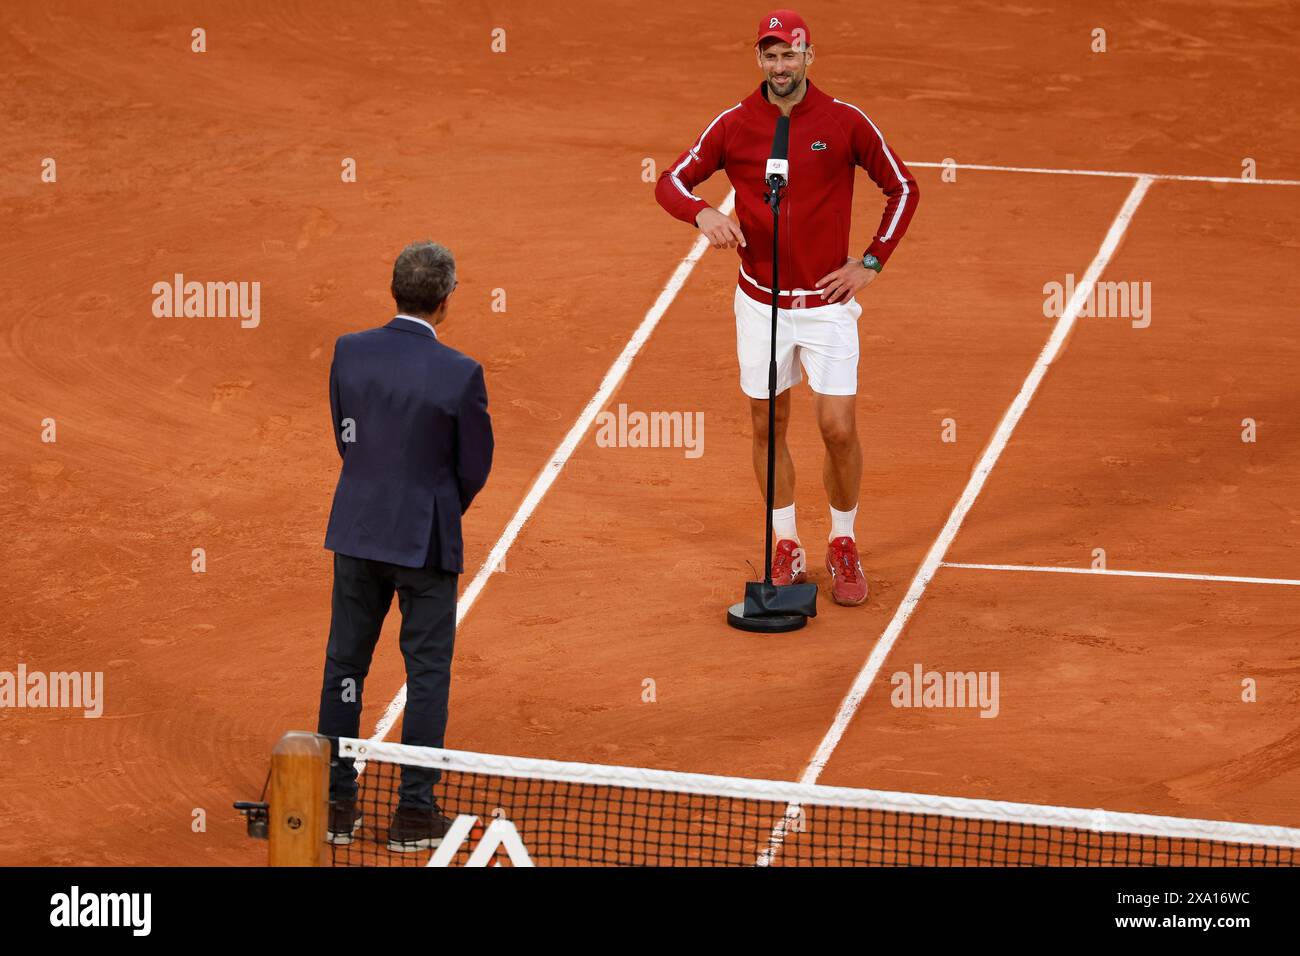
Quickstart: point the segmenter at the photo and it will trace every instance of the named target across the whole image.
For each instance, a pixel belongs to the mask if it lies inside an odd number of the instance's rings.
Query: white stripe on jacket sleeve
[[[861,109],[850,103],[834,99],[835,103],[847,106],[855,110],[865,119],[875,132],[881,144],[882,149],[897,179],[903,190],[903,195],[887,230],[881,237],[881,241],[888,241],[893,235],[902,214],[906,206],[910,190],[880,130]]]
[[[699,151],[705,139],[716,124],[727,114],[739,108],[743,104],[739,103],[717,115],[700,136],[695,145],[688,150],[687,154],[683,159],[670,173],[670,178],[677,189],[686,197],[693,200],[702,201],[701,197],[695,195],[685,188],[678,175],[683,168],[693,159],[699,161]]]

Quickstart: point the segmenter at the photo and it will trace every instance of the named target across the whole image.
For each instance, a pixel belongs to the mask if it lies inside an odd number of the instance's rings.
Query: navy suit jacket
[[[478,362],[440,342],[431,330],[418,323],[397,317],[386,326],[339,337],[330,372],[330,397],[337,448],[343,459],[324,546],[337,553],[409,567],[437,567],[451,573],[463,573],[461,518],[489,476],[494,446],[483,372]]]

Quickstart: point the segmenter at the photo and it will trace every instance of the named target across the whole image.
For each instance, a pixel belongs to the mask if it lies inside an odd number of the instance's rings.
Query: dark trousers
[[[396,590],[402,619],[400,642],[407,672],[407,693],[401,743],[442,748],[444,742],[455,631],[458,575],[433,568],[409,568],[335,553],[334,558],[332,613],[321,697],[318,733],[332,738],[331,799],[339,803],[357,799],[357,775],[352,759],[339,760],[336,737],[359,737],[363,686],[383,623]],[[439,776],[436,770],[402,766],[399,805],[422,809],[432,807],[432,788]]]

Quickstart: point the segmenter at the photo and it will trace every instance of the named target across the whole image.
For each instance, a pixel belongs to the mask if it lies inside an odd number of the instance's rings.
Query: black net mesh
[[[668,791],[598,783],[536,779],[474,771],[444,770],[432,791],[448,824],[463,816],[464,835],[448,834],[442,852],[448,865],[465,865],[495,820],[509,821],[533,865],[652,866],[895,866],[1288,866],[1300,863],[1297,847],[1090,830],[1085,828],[847,806],[816,805],[730,795]],[[427,844],[403,853],[391,848],[401,768],[392,762],[371,762],[359,777],[361,822],[350,843],[332,847],[333,863],[340,866],[424,866],[437,849]],[[511,865],[510,846],[502,842],[489,859],[493,865]]]

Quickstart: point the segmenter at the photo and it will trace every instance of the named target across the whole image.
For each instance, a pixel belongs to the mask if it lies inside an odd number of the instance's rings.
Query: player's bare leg
[[[786,441],[786,436],[790,410],[790,389],[776,396],[775,422],[776,438],[774,508],[779,509],[793,504],[794,498],[795,470]],[[750,405],[753,428],[752,457],[754,469],[758,481],[760,493],[765,499],[767,491],[767,439],[769,411],[767,399],[751,399]]]
[[[857,507],[862,473],[862,456],[856,422],[856,395],[824,395],[814,392],[813,397],[815,414],[825,448],[823,481],[830,506],[840,511],[847,511]]]
[[[774,549],[772,564],[772,579],[775,584],[803,583],[806,579],[806,558],[799,544],[794,518],[794,497],[795,471],[786,440],[790,408],[790,393],[788,389],[775,398],[775,467],[773,527]],[[766,501],[767,487],[768,425],[769,405],[767,399],[751,399],[750,404],[753,430],[752,457],[761,497]]]
[[[859,499],[862,470],[862,454],[856,426],[856,395],[825,395],[813,392],[814,409],[825,448],[823,480],[831,510],[832,530],[828,538],[827,567],[832,576],[832,596],[837,603],[851,605],[862,604],[867,598],[867,585],[858,557],[853,526]]]

